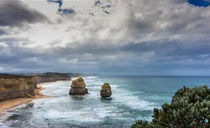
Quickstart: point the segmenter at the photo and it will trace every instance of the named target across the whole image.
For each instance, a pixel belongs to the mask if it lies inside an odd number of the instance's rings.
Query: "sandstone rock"
[[[83,77],[82,79],[81,77],[77,79],[72,81],[71,89],[70,90],[69,94],[72,95],[81,95],[88,94],[88,88],[87,90],[86,85],[83,79]]]
[[[101,95],[101,97],[110,97],[112,95],[111,86],[110,87],[109,83],[104,83],[104,85],[102,85],[100,93]]]

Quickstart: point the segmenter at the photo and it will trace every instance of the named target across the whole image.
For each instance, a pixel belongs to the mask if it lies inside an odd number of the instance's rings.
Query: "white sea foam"
[[[126,105],[132,109],[150,110],[153,110],[155,103],[149,102],[141,99],[137,96],[133,95],[132,92],[127,91],[120,89],[122,90],[113,91],[113,93],[116,92],[115,96],[114,94],[113,97],[117,102],[118,102]]]
[[[101,121],[105,118],[112,117],[119,118],[121,115],[120,111],[116,105],[120,105],[121,104],[129,107],[135,109],[140,109],[144,110],[148,109],[149,103],[145,102],[147,101],[140,100],[130,92],[125,90],[121,89],[119,85],[110,85],[112,86],[113,94],[113,100],[111,101],[114,105],[100,103],[100,90],[101,86],[104,82],[100,80],[95,77],[85,77],[85,80],[90,94],[85,98],[87,99],[94,100],[92,101],[97,100],[99,103],[94,106],[87,106],[81,109],[76,110],[72,108],[64,109],[60,108],[56,105],[57,109],[47,110],[46,111],[44,115],[45,118],[70,118],[71,120],[80,121]],[[59,88],[56,92],[55,90],[54,93],[59,93],[59,95],[63,94],[61,92],[65,93],[68,91],[69,87],[67,88],[65,84],[69,84],[70,83],[66,83],[60,84],[62,83],[55,83],[57,84],[48,85],[49,88],[52,88],[50,89],[46,89],[49,93],[49,91],[54,89],[59,86]],[[55,104],[64,103],[70,99],[66,98],[68,99],[60,98],[53,99],[49,100],[48,101],[47,105],[51,104]],[[69,106],[68,105],[67,102],[65,107]],[[69,107],[71,106],[70,104]]]
[[[118,104],[122,104],[127,106],[131,108],[132,109],[149,110],[153,110],[153,109],[157,104],[140,99],[139,96],[136,96],[136,92],[132,92],[128,90],[126,90],[120,87],[119,85],[113,84],[110,83],[112,88],[113,93],[112,98],[114,103],[115,102]],[[96,88],[93,90],[91,90],[90,95],[99,96],[99,90],[95,90],[98,89],[100,89],[101,85],[105,82],[98,80],[100,79],[94,78],[86,78],[87,84],[89,89]]]
[[[47,84],[48,85],[43,85],[43,87],[47,88],[41,92],[43,93],[43,94],[51,96],[60,96],[68,94],[67,91],[68,93],[71,83],[71,81],[59,81],[59,82]]]
[[[48,119],[48,120],[51,119],[68,119],[74,121],[88,122],[92,121],[90,122],[96,122],[101,121],[89,111],[80,110],[74,111],[67,111],[63,112],[54,110],[48,110],[48,112],[47,110],[43,116],[43,118]]]
[[[150,102],[146,101],[142,99],[138,96],[136,96],[137,92],[132,92],[128,90],[126,90],[120,87],[120,85],[112,84],[110,82],[112,89],[113,93],[112,98],[112,103],[119,104],[121,104],[128,107],[132,109],[147,110],[153,110],[153,108],[157,106],[157,104]],[[100,98],[100,91],[101,85],[105,82],[101,80],[97,77],[95,76],[93,77],[84,77],[86,83],[89,90],[89,93],[88,98],[92,99],[96,98],[94,99]],[[47,88],[44,92],[46,94],[51,94],[54,96],[58,96],[67,95],[70,87],[70,81],[68,82],[63,82],[53,83],[49,85],[44,86]],[[55,102],[59,102],[56,100],[52,101]],[[109,109],[111,109],[110,107]],[[102,110],[101,111],[102,113]]]
[[[94,76],[94,77],[84,77],[89,92],[90,94],[84,96],[78,97],[68,95],[71,83],[71,81],[63,81],[52,83],[48,85],[44,85],[45,89],[42,93],[53,96],[52,98],[36,100],[34,101],[33,112],[33,119],[43,120],[42,119],[49,121],[60,120],[71,122],[82,122],[80,123],[98,122],[111,119],[122,120],[128,121],[129,120],[134,120],[132,115],[135,111],[139,111],[152,110],[156,104],[145,100],[139,96],[142,92],[133,92],[127,89],[122,86],[117,84],[113,84],[110,82],[112,88],[113,94],[111,100],[105,100],[101,99],[100,92],[101,85],[106,82],[99,78]],[[137,118],[142,120],[141,114]],[[40,122],[32,121],[35,124]]]

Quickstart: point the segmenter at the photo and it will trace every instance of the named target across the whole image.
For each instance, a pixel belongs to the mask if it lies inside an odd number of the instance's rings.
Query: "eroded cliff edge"
[[[35,95],[34,91],[36,87],[36,79],[34,77],[30,76],[15,75],[5,74],[0,74],[0,101],[10,100],[11,99],[18,98],[29,97],[33,97]]]
[[[28,74],[28,76],[31,76],[35,78],[37,82],[38,83],[51,82],[60,81],[67,80],[71,80],[71,77],[78,76],[80,76],[80,74],[76,73],[61,73],[51,72],[47,72],[49,73],[35,74]]]
[[[11,100],[9,99],[19,98],[23,98],[36,96],[35,95],[36,84],[40,83],[51,82],[67,80],[71,80],[71,77],[77,77],[82,75],[78,73],[65,73],[47,72],[49,73],[33,74],[18,75],[10,74],[1,74],[0,72],[0,101]]]

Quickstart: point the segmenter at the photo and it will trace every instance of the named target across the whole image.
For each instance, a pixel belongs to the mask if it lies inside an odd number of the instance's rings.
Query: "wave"
[[[143,92],[131,92],[130,90],[126,90],[122,88],[120,87],[122,86],[115,84],[113,84],[109,83],[111,84],[112,92],[112,102],[116,102],[118,104],[126,105],[132,109],[149,110],[153,110],[154,106],[158,105],[153,102],[146,101],[142,99],[138,98],[140,97],[136,95]],[[87,85],[90,90],[90,95],[99,96],[99,90],[104,82],[100,79],[96,77],[92,77],[88,78],[85,78]]]

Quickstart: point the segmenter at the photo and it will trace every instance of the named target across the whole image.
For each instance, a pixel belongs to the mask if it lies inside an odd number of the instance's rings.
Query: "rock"
[[[82,79],[81,77],[77,79],[72,81],[71,89],[70,90],[69,94],[72,95],[81,95],[88,94],[88,88],[87,90],[86,85],[83,79],[83,77]]]
[[[110,87],[109,83],[104,83],[104,85],[102,85],[100,93],[101,97],[110,97],[112,95],[111,86]]]
[[[0,101],[8,100],[16,98],[20,98],[31,97],[35,96],[35,92],[34,91],[36,87],[36,82],[35,78],[27,76],[18,75],[4,74],[0,74]]]

